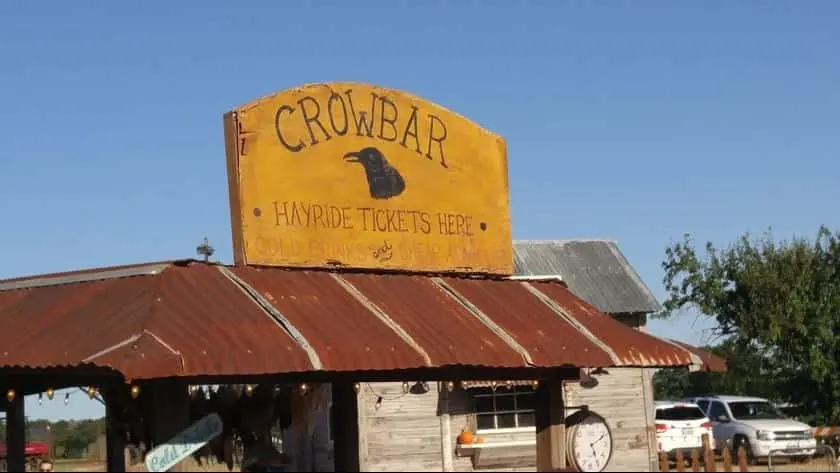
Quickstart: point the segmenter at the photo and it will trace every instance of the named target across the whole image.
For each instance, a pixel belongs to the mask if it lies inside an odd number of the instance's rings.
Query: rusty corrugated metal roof
[[[698,356],[689,350],[628,328],[575,296],[560,282],[485,279],[236,267],[190,262],[180,262],[95,270],[0,282],[0,366],[48,367],[90,364],[115,368],[132,379],[183,376],[286,373],[310,371],[369,371],[451,366],[517,367],[686,366],[698,363]]]
[[[575,322],[579,323],[583,332],[591,334],[591,338],[597,339],[611,354],[616,366],[626,365],[631,366],[671,366],[678,365],[687,366],[696,364],[697,360],[692,353],[645,333],[633,329],[600,312],[593,306],[573,294],[563,285],[547,282],[526,282],[539,293],[544,294],[555,304],[559,310]]]
[[[115,368],[131,379],[210,374],[248,374],[304,371],[313,369],[304,351],[245,294],[213,266],[198,264],[184,265],[170,265],[156,275],[112,278],[3,291],[0,295],[14,299],[0,308],[0,366],[36,367],[73,366],[88,364]]]
[[[573,366],[604,366],[611,365],[612,361],[607,353],[581,333],[571,324],[552,311],[550,307],[531,294],[522,284],[509,281],[497,281],[445,278],[445,282],[472,303],[518,342],[528,353],[533,364],[537,366],[559,366],[565,364]]]

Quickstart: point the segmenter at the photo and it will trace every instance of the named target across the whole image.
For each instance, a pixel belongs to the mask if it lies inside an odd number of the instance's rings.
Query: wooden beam
[[[566,455],[565,408],[563,397],[562,378],[553,377],[548,379],[542,379],[535,395],[536,439],[537,471],[565,471],[567,467]]]
[[[7,404],[6,417],[6,422],[7,470],[13,472],[19,471],[21,472],[26,471],[25,444],[26,429],[24,395],[17,395],[12,401]]]
[[[190,405],[187,385],[178,379],[159,382],[148,387],[153,397],[152,402],[154,409],[152,421],[152,441],[154,447],[167,442],[183,430],[190,426]],[[182,462],[169,470],[179,472],[190,470]]]
[[[122,427],[119,423],[116,413],[120,407],[118,404],[119,400],[118,396],[114,395],[112,390],[107,390],[103,389],[102,392],[105,402],[106,412],[105,418],[106,424],[106,471],[111,472],[126,472],[126,436]]]
[[[360,472],[359,450],[358,397],[352,382],[332,383],[332,416],[333,428],[332,433],[334,444],[334,453],[335,471]]]

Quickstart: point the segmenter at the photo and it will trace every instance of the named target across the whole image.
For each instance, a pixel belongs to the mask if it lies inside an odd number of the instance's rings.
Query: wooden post
[[[676,471],[679,472],[684,472],[685,470],[685,459],[684,454],[682,449],[678,449],[676,453]]]
[[[118,423],[118,417],[116,413],[120,406],[117,405],[119,398],[109,391],[103,390],[102,394],[105,401],[106,447],[106,471],[111,472],[126,472],[126,438],[124,430]]]
[[[748,472],[748,465],[746,451],[744,447],[740,446],[737,451],[737,459],[739,467],[739,471],[744,472]]]
[[[710,440],[708,434],[703,434],[702,438],[704,454],[704,461],[707,472],[716,472],[716,467],[714,451],[712,450]]]
[[[187,384],[179,380],[165,380],[150,386],[154,409],[152,423],[152,444],[156,446],[167,442],[183,430],[190,426],[190,402]],[[177,472],[190,471],[182,462],[168,470]]]
[[[338,382],[332,384],[332,404],[334,424],[333,434],[335,471],[360,472],[359,453],[358,394],[356,393],[352,382]]]
[[[722,452],[723,460],[723,468],[725,472],[732,472],[732,456],[729,447],[724,447]]]
[[[666,452],[660,452],[659,455],[659,468],[661,472],[668,472],[669,470],[669,460]]]
[[[452,436],[451,427],[451,418],[449,412],[449,398],[451,394],[444,386],[444,383],[438,383],[438,391],[440,411],[439,421],[440,423],[441,447],[441,458],[442,468],[444,472],[450,472],[454,471]]]
[[[6,418],[6,422],[7,470],[11,472],[25,471],[26,463],[25,453],[26,431],[24,397],[22,393],[20,393],[7,405]]]
[[[700,472],[701,470],[700,452],[696,448],[691,450],[691,467],[693,472]]]
[[[535,395],[536,441],[537,471],[552,471],[563,470],[567,469],[566,454],[565,407],[563,399],[563,391],[562,380],[557,378],[541,380]]]

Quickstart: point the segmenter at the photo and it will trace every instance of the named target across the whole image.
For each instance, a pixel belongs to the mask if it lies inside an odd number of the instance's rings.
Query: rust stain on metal
[[[211,266],[195,264],[187,267],[171,266],[158,275],[131,277],[2,292],[3,301],[10,297],[14,300],[0,306],[0,347],[0,366],[45,367],[82,365],[92,355],[102,352],[145,330],[154,333],[159,340],[146,342],[150,335],[143,337],[143,350],[132,350],[128,345],[89,362],[94,365],[117,369],[130,379],[146,379],[162,376],[232,374],[253,374],[304,371],[311,368],[302,350],[247,297]],[[172,364],[179,357],[163,344],[178,350],[184,361]]]
[[[609,356],[566,321],[552,311],[516,281],[497,281],[474,279],[444,278],[445,282],[464,296],[491,318],[530,353],[535,365],[544,367],[568,365],[593,367],[602,366],[611,366],[613,363]]]
[[[421,355],[381,321],[337,282],[328,272],[310,271],[290,271],[278,269],[260,269],[239,267],[230,269],[235,274],[264,295],[266,299],[307,337],[327,370],[341,371],[348,370],[375,370],[417,368],[427,366]]]
[[[236,267],[224,269],[244,281],[254,292],[246,293],[241,286],[210,264],[181,262],[169,265],[159,273],[88,280],[48,286],[0,290],[0,367],[44,368],[89,365],[114,368],[131,380],[181,376],[294,373],[323,369],[329,371],[386,370],[451,366],[525,367],[526,363],[511,342],[526,349],[535,366],[685,366],[702,359],[705,370],[725,370],[725,362],[704,350],[658,339],[634,330],[589,306],[557,282],[530,282],[574,320],[574,324],[560,316],[517,281],[448,277],[442,278],[463,300],[450,296],[428,276],[390,274],[334,273],[323,271]],[[255,300],[255,294],[281,315],[303,336],[298,340]],[[576,323],[618,355],[619,363],[612,361],[605,350],[576,328]],[[500,333],[487,327],[466,307],[476,307]],[[323,365],[315,368],[300,339],[316,352]],[[108,268],[83,272],[116,275]]]
[[[687,366],[692,364],[691,356],[686,351],[644,333],[634,330],[604,314],[574,295],[566,288],[559,284],[548,282],[540,282],[532,281],[532,285],[548,296],[557,304],[606,344],[623,360],[624,365],[629,366],[651,367],[656,366]]]
[[[469,366],[523,367],[524,363],[520,354],[503,341],[464,307],[447,295],[426,276],[398,275],[346,274],[342,276],[380,308],[424,348],[436,366],[464,365]]]

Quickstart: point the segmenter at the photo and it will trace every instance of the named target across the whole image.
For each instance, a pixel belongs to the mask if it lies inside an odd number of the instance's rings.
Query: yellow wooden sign
[[[323,83],[287,90],[252,102],[224,115],[235,259],[238,264],[302,267],[337,267],[438,272],[513,273],[505,140],[468,120],[434,104],[404,92],[357,83]]]

